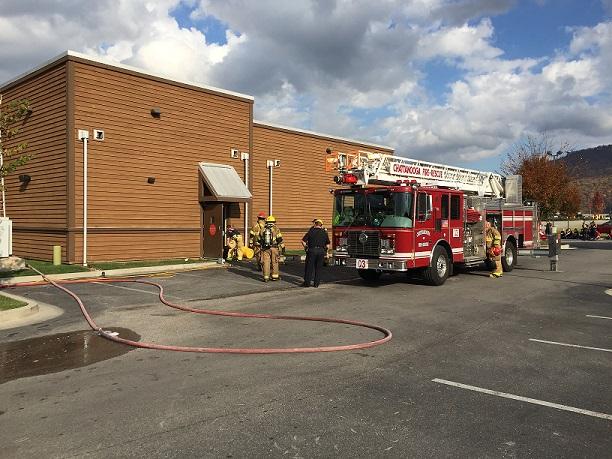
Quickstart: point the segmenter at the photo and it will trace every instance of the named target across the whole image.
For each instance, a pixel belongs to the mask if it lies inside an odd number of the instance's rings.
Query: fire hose
[[[173,303],[165,299],[163,286],[152,281],[120,278],[104,278],[73,280],[62,281],[61,284],[94,283],[137,283],[154,286],[159,289],[159,298],[162,303],[172,308],[192,313],[231,317],[265,319],[324,322],[348,325],[376,330],[383,334],[382,338],[372,341],[346,345],[311,347],[279,348],[230,348],[198,347],[169,345],[147,342],[135,341],[119,337],[116,332],[108,331],[97,325],[88,312],[83,302],[75,293],[49,278],[35,268],[27,266],[38,273],[44,280],[73,298],[77,303],[88,325],[101,336],[112,341],[139,348],[185,352],[209,353],[250,354],[278,354],[328,352],[355,350],[370,348],[385,343],[393,337],[391,331],[383,327],[356,321],[332,318],[235,312],[193,308]],[[4,287],[40,286],[41,282],[23,282]]]

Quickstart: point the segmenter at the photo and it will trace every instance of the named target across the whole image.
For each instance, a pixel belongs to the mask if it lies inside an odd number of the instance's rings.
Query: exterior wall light
[[[156,180],[156,178],[154,177],[148,177],[147,179],[147,183],[152,184],[154,184]]]
[[[28,184],[31,180],[31,176],[26,174],[23,174],[19,175],[19,181],[24,184]]]
[[[161,112],[160,108],[155,107],[153,108],[152,108],[150,112],[152,117],[156,118],[160,118],[161,116]]]

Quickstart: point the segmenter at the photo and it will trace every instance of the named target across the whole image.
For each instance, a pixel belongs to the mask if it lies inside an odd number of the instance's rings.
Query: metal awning
[[[200,200],[207,201],[240,202],[247,202],[251,200],[252,196],[250,192],[241,179],[233,167],[229,165],[200,162],[199,167],[204,183],[204,189]]]

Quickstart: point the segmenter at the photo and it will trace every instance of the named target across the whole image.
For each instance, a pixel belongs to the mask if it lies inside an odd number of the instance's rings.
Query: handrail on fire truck
[[[327,149],[326,171],[337,170],[340,175],[335,180],[340,183],[365,186],[369,184],[391,185],[406,181],[415,181],[424,186],[433,186],[457,189],[478,195],[499,198],[504,196],[503,178],[499,174],[440,164],[386,154],[361,150],[351,153],[344,153]]]

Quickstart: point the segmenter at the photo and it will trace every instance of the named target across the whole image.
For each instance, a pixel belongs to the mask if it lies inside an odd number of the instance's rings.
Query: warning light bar
[[[339,184],[357,184],[358,182],[358,177],[354,174],[348,173],[333,177],[335,182]]]
[[[349,184],[356,184],[358,180],[357,176],[353,174],[344,174],[343,177],[343,182]]]

